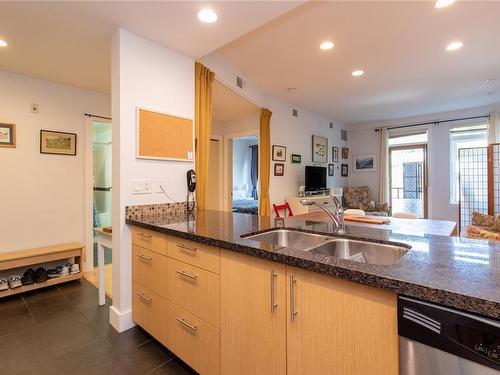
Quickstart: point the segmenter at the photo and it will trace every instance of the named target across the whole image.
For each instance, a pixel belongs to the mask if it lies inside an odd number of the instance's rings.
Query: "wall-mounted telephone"
[[[188,192],[194,192],[196,188],[196,175],[195,171],[191,169],[187,171],[187,186]]]
[[[187,179],[187,192],[188,190],[186,203],[187,205],[187,210],[188,212],[192,212],[194,210],[195,204],[194,192],[196,188],[196,175],[195,171],[191,169],[187,171],[186,175]],[[190,195],[192,196],[192,201],[191,203],[189,199]]]

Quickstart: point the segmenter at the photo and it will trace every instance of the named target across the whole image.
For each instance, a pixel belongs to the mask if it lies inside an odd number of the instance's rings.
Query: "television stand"
[[[330,196],[324,194],[322,195],[309,195],[305,197],[301,197],[295,196],[286,198],[286,202],[289,203],[291,209],[294,216],[297,215],[304,214],[320,210],[321,209],[314,205],[309,205],[305,206],[300,203],[300,200],[305,199],[313,201],[317,204],[322,205],[327,209],[334,210],[335,206],[333,200]]]

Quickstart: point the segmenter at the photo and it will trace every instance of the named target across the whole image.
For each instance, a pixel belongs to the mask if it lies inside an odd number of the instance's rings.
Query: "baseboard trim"
[[[121,312],[111,305],[110,310],[110,323],[114,328],[116,330],[121,333],[133,327],[137,324],[132,320],[132,311],[130,310],[123,312]]]

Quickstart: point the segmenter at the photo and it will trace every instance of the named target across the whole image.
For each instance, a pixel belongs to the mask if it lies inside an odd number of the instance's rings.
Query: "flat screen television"
[[[327,171],[327,167],[315,166],[305,166],[305,191],[310,192],[324,192],[326,189]]]

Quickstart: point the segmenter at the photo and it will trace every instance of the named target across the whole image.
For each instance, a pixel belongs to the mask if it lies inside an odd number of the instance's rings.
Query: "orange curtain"
[[[196,61],[195,66],[195,155],[196,189],[196,204],[198,209],[204,209],[206,205],[208,185],[209,153],[211,132],[212,114],[212,86],[215,74],[206,67]]]
[[[266,108],[262,108],[260,118],[259,143],[259,185],[259,215],[266,216],[270,216],[269,181],[270,183],[270,120],[273,112]]]

